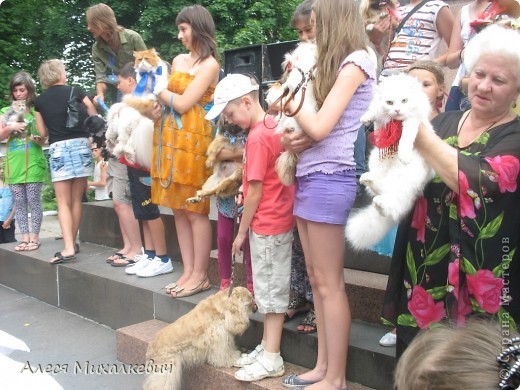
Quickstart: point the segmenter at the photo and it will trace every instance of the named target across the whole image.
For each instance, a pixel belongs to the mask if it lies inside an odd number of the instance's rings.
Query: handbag
[[[81,101],[76,97],[74,97],[74,87],[72,86],[69,98],[67,104],[67,115],[66,128],[74,128],[83,127],[83,122],[82,118],[86,118],[86,110],[84,105],[82,101]]]

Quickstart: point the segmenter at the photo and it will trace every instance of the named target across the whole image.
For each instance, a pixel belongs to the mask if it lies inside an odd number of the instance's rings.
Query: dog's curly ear
[[[249,326],[249,315],[248,304],[253,301],[251,295],[248,290],[242,287],[237,287],[233,289],[231,296],[227,299],[227,309],[225,312],[225,327],[228,332],[235,335],[241,335]],[[227,296],[227,289],[226,294]]]

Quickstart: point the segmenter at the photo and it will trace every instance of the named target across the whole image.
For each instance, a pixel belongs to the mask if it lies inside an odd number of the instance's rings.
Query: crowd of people
[[[520,241],[519,173],[520,145],[519,98],[520,88],[520,5],[516,0],[474,1],[464,6],[455,16],[442,0],[416,0],[391,10],[388,2],[369,2],[379,13],[378,21],[365,20],[353,0],[305,0],[296,10],[291,21],[302,42],[313,41],[318,49],[312,89],[317,103],[316,111],[301,110],[293,100],[283,109],[294,117],[302,132],[276,133],[274,118],[266,114],[260,102],[261,87],[253,76],[236,74],[221,75],[212,14],[201,5],[185,6],[176,17],[179,39],[187,51],[173,58],[169,81],[155,83],[152,92],[158,101],[146,114],[154,123],[152,166],[148,172],[111,156],[107,163],[101,155],[102,144],[91,143],[82,123],[87,115],[94,115],[110,93],[114,102],[133,92],[137,85],[132,52],[147,49],[139,33],[120,27],[110,6],[100,3],[86,10],[87,27],[96,41],[91,51],[96,77],[96,95],[92,102],[81,88],[67,85],[65,67],[59,59],[45,61],[37,72],[44,92],[37,97],[34,82],[25,71],[13,75],[9,90],[12,102],[23,102],[22,120],[6,120],[12,107],[1,110],[0,139],[8,139],[0,191],[0,217],[3,242],[14,242],[14,218],[22,236],[15,251],[38,250],[41,219],[41,188],[49,170],[55,191],[64,246],[50,261],[54,265],[75,259],[83,193],[87,185],[96,188],[96,199],[112,198],[121,229],[124,246],[106,261],[134,276],[151,277],[172,272],[173,264],[167,253],[165,229],[157,206],[172,208],[183,268],[181,277],[165,286],[165,292],[173,298],[187,297],[209,289],[208,268],[212,238],[208,199],[196,203],[188,202],[211,174],[206,166],[206,152],[212,140],[212,123],[220,116],[219,133],[235,137],[224,130],[227,125],[239,126],[241,147],[235,156],[222,152],[218,159],[243,161],[243,188],[237,197],[218,198],[218,237],[221,290],[230,286],[230,258],[245,251],[248,271],[247,284],[264,319],[262,339],[254,350],[236,361],[236,380],[253,381],[285,375],[284,362],[280,352],[283,323],[305,312],[298,331],[318,333],[316,366],[304,374],[287,376],[281,381],[285,387],[313,389],[347,389],[345,374],[352,316],[343,278],[345,251],[344,228],[358,191],[359,175],[364,170],[366,131],[359,123],[372,98],[373,87],[380,79],[403,71],[420,81],[432,107],[430,119],[434,133],[421,123],[414,146],[436,174],[403,222],[385,239],[383,252],[392,257],[382,317],[395,329],[381,340],[381,345],[397,345],[398,369],[395,377],[398,388],[421,388],[449,373],[462,382],[457,363],[442,365],[448,347],[463,350],[466,337],[476,344],[494,331],[487,322],[497,320],[513,328],[520,319],[520,290],[517,246]],[[294,186],[283,186],[275,171],[275,161],[283,149],[299,153]],[[489,354],[475,357],[490,366],[483,377],[498,373],[502,339],[488,344]],[[459,68],[446,102],[443,67]],[[467,317],[484,314],[486,319],[476,325]],[[41,146],[49,142],[49,168]],[[435,328],[447,322],[455,328],[444,332]],[[233,223],[241,211],[240,223],[235,235]],[[467,333],[457,328],[469,321]],[[517,374],[508,366],[511,379]],[[417,372],[417,380],[406,371]],[[29,209],[33,226],[29,230]]]

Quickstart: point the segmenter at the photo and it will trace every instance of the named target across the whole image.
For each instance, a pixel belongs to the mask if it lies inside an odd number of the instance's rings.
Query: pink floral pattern
[[[468,291],[476,300],[481,308],[482,308],[487,312],[492,314],[497,312],[500,308],[502,288],[504,284],[503,278],[496,278],[490,270],[483,269],[476,272],[476,275],[467,275]]]
[[[417,229],[417,240],[424,243],[425,239],[426,220],[427,214],[427,201],[424,197],[420,197],[416,202],[413,215],[412,222],[411,226]]]
[[[476,217],[475,209],[472,195],[474,192],[470,189],[467,177],[463,171],[459,171],[459,191],[460,217],[467,217],[473,219]]]
[[[415,286],[413,289],[411,298],[408,304],[408,308],[411,314],[415,317],[418,326],[422,329],[427,328],[431,323],[439,321],[446,317],[446,313],[443,302],[436,303],[430,294],[420,286]]]
[[[491,167],[498,175],[498,183],[500,192],[503,193],[507,191],[511,192],[515,192],[517,188],[517,180],[520,169],[520,164],[519,159],[513,156],[507,155],[502,156],[497,156],[493,158],[487,157],[485,159]]]

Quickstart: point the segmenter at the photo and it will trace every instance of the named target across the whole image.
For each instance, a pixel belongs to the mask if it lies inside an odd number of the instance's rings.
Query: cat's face
[[[156,70],[159,64],[159,58],[154,48],[146,50],[140,51],[134,51],[135,63],[135,68],[137,72],[142,71],[147,72]]]
[[[16,100],[12,102],[12,107],[15,113],[22,113],[25,111],[26,107],[26,101],[24,100]]]
[[[399,120],[404,120],[414,116],[420,107],[422,111],[422,106],[426,104],[426,110],[429,106],[429,103],[422,89],[422,86],[418,80],[410,76],[399,74],[401,75],[392,76],[385,78],[376,88],[375,94],[382,113],[386,117]]]

